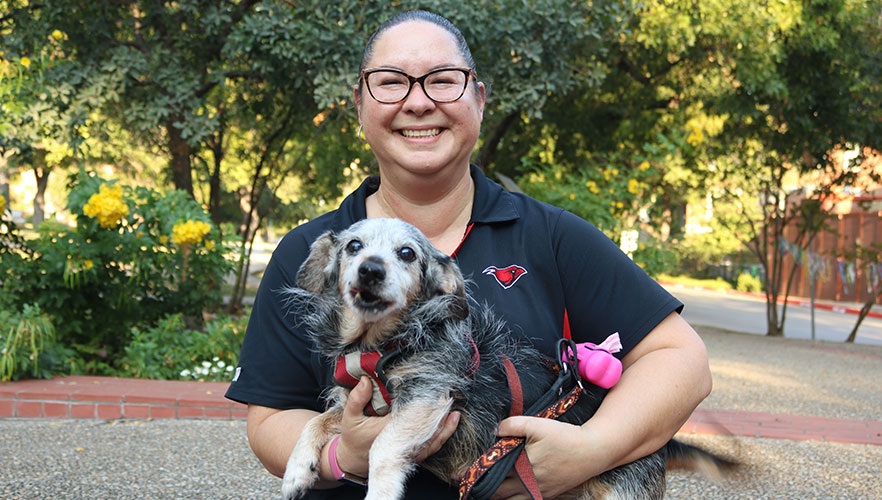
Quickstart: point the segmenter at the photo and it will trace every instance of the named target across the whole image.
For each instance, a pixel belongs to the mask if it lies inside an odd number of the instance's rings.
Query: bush
[[[76,228],[71,228],[52,221],[40,224],[37,239],[23,240],[11,230],[0,232],[0,310],[18,311],[26,304],[36,304],[53,319],[58,343],[75,348],[81,359],[74,367],[79,372],[109,374],[131,338],[132,327],[151,328],[168,315],[180,313],[189,327],[201,327],[203,311],[221,304],[223,277],[233,269],[225,254],[233,249],[233,242],[223,237],[201,206],[181,191],[160,192],[140,187],[133,189],[82,171],[72,179],[67,207],[77,218]]]
[[[172,380],[229,380],[238,359],[239,350],[249,316],[233,317],[223,316],[206,323],[204,331],[186,329],[181,313],[163,318],[156,327],[146,329],[132,328],[132,340],[125,348],[125,356],[120,360],[118,374],[122,376]]]
[[[736,289],[742,291],[756,293],[763,293],[763,285],[761,279],[748,273],[743,273],[738,276],[737,280]]]
[[[655,278],[676,268],[678,261],[678,254],[668,246],[656,240],[653,240],[646,243],[640,243],[633,254],[633,260],[651,276]]]
[[[44,378],[51,378],[74,353],[55,341],[55,329],[50,317],[42,312],[38,305],[25,304],[22,311],[14,314],[8,311],[0,311],[0,381],[18,380],[25,377]]]

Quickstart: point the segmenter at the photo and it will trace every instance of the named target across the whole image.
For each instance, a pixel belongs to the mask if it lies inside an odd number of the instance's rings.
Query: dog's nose
[[[361,282],[367,285],[375,284],[384,280],[386,275],[384,267],[379,263],[371,261],[365,261],[359,266],[358,273]]]

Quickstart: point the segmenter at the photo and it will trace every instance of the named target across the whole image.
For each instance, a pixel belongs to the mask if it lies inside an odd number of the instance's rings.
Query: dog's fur
[[[327,232],[315,241],[296,278],[300,288],[289,288],[292,300],[308,310],[302,317],[320,352],[332,359],[353,351],[381,350],[392,344],[404,352],[386,372],[393,398],[388,422],[370,448],[368,500],[402,498],[406,479],[415,466],[412,459],[426,444],[451,410],[461,411],[460,423],[450,439],[421,465],[455,486],[471,463],[496,441],[497,424],[509,415],[510,394],[500,355],[506,355],[518,369],[524,392],[524,409],[540,397],[556,378],[542,355],[533,348],[515,342],[487,307],[469,307],[464,280],[453,260],[435,249],[416,228],[396,219],[367,219],[338,234]],[[593,478],[580,487],[559,498],[608,500],[621,499],[659,499],[664,497],[666,464],[668,460],[716,467],[728,465],[695,448],[672,441],[656,453]],[[289,459],[283,481],[284,498],[302,496],[317,480],[322,448],[337,431],[349,390],[338,386],[329,392],[330,409],[307,423]],[[595,413],[606,391],[587,383],[581,399],[561,420],[579,425]],[[480,366],[474,371],[472,339],[480,352]]]

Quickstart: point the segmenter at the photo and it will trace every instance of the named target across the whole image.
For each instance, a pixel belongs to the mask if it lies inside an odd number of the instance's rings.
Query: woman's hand
[[[511,436],[524,437],[526,441],[526,452],[532,466],[534,475],[544,498],[553,498],[575,487],[603,471],[595,468],[594,464],[606,464],[609,458],[598,456],[605,448],[605,443],[599,442],[592,434],[589,426],[577,426],[550,419],[522,416],[508,418],[502,421],[497,432],[499,436]],[[512,470],[491,498],[495,500],[509,499],[514,500],[531,499],[524,487]]]
[[[367,376],[362,376],[356,386],[351,390],[344,408],[341,424],[341,437],[336,450],[338,464],[343,471],[362,477],[368,477],[368,459],[370,447],[377,436],[384,427],[387,421],[387,416],[380,417],[364,416],[364,410],[371,400],[372,394],[372,388],[370,380]]]
[[[377,436],[387,423],[387,416],[379,417],[364,416],[364,410],[371,400],[372,390],[370,379],[364,375],[350,393],[344,409],[341,424],[341,436],[337,449],[337,460],[340,467],[343,471],[363,477],[367,477],[369,465],[368,460],[370,448]],[[423,449],[415,458],[415,462],[419,463],[439,450],[456,429],[460,418],[460,412],[450,412]]]

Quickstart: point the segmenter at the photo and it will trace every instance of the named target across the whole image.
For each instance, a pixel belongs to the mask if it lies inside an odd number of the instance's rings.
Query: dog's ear
[[[460,271],[453,259],[439,252],[430,256],[426,268],[425,291],[427,298],[446,295],[449,300],[449,315],[456,320],[463,320],[469,315],[469,309],[464,280]]]
[[[299,287],[309,292],[317,294],[322,292],[327,285],[336,281],[337,271],[334,256],[334,248],[336,244],[336,235],[328,230],[312,243],[308,257],[301,266],[296,276],[296,282]]]

